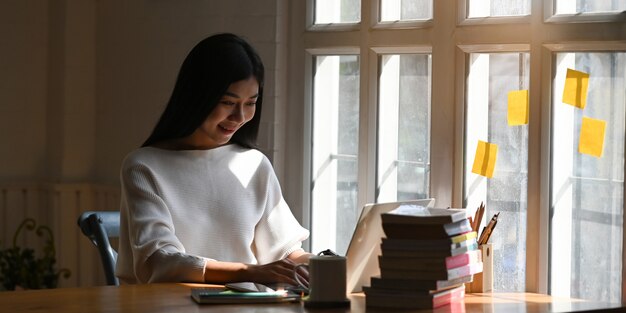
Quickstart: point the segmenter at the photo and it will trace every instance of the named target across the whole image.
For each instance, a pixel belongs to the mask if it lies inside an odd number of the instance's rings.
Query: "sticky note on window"
[[[571,69],[567,68],[565,86],[564,88],[562,102],[569,104],[581,109],[585,108],[587,100],[588,82],[589,78],[589,74]]]
[[[528,124],[529,112],[529,95],[528,90],[518,90],[514,91],[510,91],[508,94],[508,112],[507,116],[508,120],[508,125],[512,126],[519,125],[523,125]]]
[[[497,144],[494,144],[482,141],[479,140],[477,146],[476,153],[472,169],[472,173],[484,176],[489,178],[493,177],[494,168],[495,168],[496,159],[498,148]]]
[[[588,154],[597,157],[601,157],[603,153],[604,139],[605,137],[606,121],[598,119],[583,117],[582,122],[581,131],[580,129],[579,148],[578,146],[579,153]]]

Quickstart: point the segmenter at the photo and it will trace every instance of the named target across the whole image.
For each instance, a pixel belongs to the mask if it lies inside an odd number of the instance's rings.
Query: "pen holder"
[[[483,271],[479,273],[473,275],[473,281],[466,284],[466,293],[476,293],[493,292],[493,250],[492,244],[487,244],[479,245],[479,249],[481,250],[481,257],[483,264]]]

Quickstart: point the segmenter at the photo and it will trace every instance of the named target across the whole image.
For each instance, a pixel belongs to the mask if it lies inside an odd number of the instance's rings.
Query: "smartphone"
[[[229,283],[225,284],[225,287],[232,290],[236,291],[247,292],[275,292],[275,290],[269,287],[259,283],[249,282],[239,282],[235,283]]]

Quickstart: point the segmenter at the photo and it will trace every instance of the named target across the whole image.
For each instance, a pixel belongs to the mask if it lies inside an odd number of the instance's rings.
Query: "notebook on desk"
[[[409,204],[418,205],[426,207],[433,207],[435,203],[435,198],[397,202],[370,204],[365,205],[362,210],[346,253],[346,259],[347,282],[346,289],[348,293],[357,292],[362,291],[362,285],[370,286],[370,277],[380,275],[378,263],[378,257],[381,253],[380,245],[381,239],[384,235],[381,222],[381,214],[388,212],[404,204]]]

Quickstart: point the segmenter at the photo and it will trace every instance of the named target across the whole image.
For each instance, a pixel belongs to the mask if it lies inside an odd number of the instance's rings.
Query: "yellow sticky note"
[[[585,108],[587,100],[588,82],[589,78],[589,74],[571,69],[567,68],[565,86],[564,88],[562,102],[572,105],[581,109]]]
[[[588,154],[597,157],[601,157],[603,153],[604,140],[605,134],[606,125],[606,121],[598,119],[583,117],[582,124],[580,132],[579,145],[578,149],[580,153]]]
[[[493,177],[493,174],[495,166],[498,147],[497,144],[494,144],[478,140],[475,158],[472,169],[472,173],[484,176],[489,178]]]
[[[507,116],[508,120],[508,125],[512,126],[517,125],[523,125],[528,124],[529,114],[529,95],[528,90],[518,90],[514,91],[510,91],[508,94],[508,112]]]

